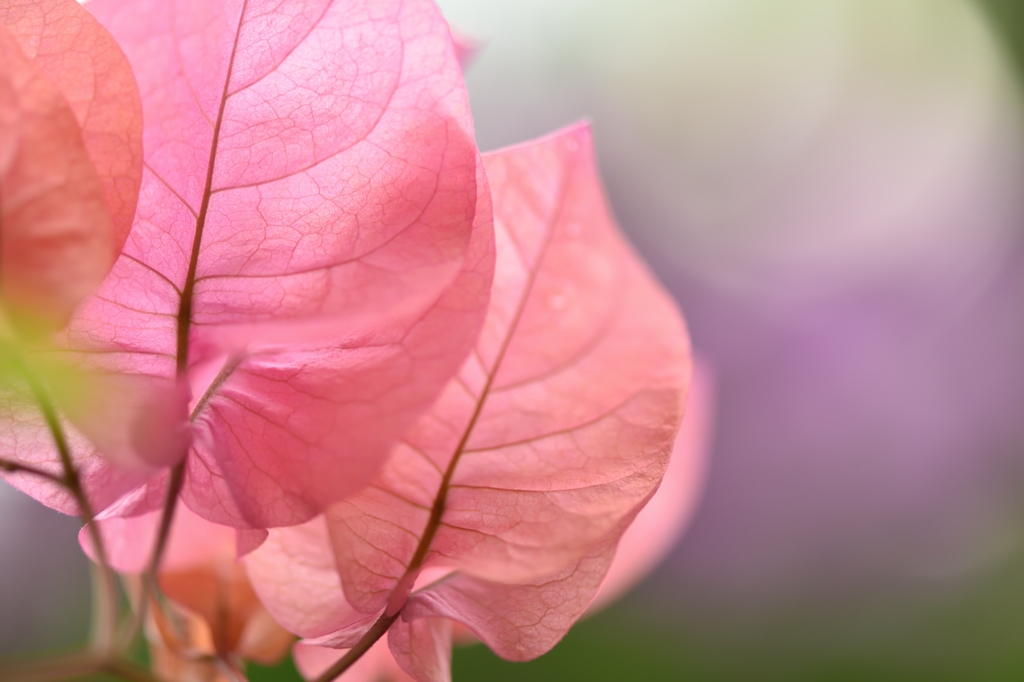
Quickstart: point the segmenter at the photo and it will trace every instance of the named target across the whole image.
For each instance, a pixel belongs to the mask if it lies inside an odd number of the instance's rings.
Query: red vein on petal
[[[179,380],[183,378],[187,368],[189,333],[196,273],[202,236],[211,197],[211,190],[220,130],[226,105],[227,94],[248,1],[244,0],[240,13],[225,77],[225,81],[211,143],[211,149],[201,207],[198,214],[189,265],[181,295],[177,320],[176,371]],[[157,535],[148,566],[143,577],[142,599],[130,628],[127,641],[133,642],[140,633],[144,623],[150,594],[155,590],[156,575],[166,549],[180,493],[184,484],[187,460],[184,458],[172,468]]]
[[[575,157],[572,165],[562,177],[556,201],[557,208],[550,220],[548,228],[536,262],[530,272],[507,333],[481,391],[479,400],[458,444],[441,482],[425,530],[407,569],[406,575],[419,571],[431,546],[438,529],[441,525],[452,477],[486,403],[492,385],[515,334],[530,297],[537,276],[542,268],[556,226],[560,218],[569,181],[575,170]]]
[[[201,242],[212,193],[213,178],[220,132],[227,101],[233,68],[248,2],[244,0],[240,13],[228,65],[223,89],[212,137],[211,150],[201,206],[198,214],[189,265],[181,295],[181,302],[178,313],[176,370],[179,377],[183,375],[187,366],[188,346],[188,339],[191,323],[193,296]]]

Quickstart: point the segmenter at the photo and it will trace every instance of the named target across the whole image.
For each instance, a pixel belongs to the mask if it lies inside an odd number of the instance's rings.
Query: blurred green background
[[[544,133],[583,116],[591,117],[611,200],[625,230],[685,308],[697,351],[718,370],[719,418],[704,500],[689,531],[666,563],[625,599],[575,627],[552,652],[529,664],[506,664],[480,645],[456,649],[453,674],[457,682],[519,680],[1024,680],[1024,214],[1024,107],[1024,4],[1016,0],[524,0],[441,0],[454,27],[486,43],[467,75],[482,149],[490,149]],[[76,525],[3,488],[0,496],[0,654],[64,649],[85,637],[88,584],[86,566],[75,541]],[[274,669],[252,668],[254,682],[299,679],[289,661]]]

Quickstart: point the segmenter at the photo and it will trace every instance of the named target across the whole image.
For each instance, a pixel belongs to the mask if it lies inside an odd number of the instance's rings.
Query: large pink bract
[[[141,119],[138,93],[127,61],[111,37],[81,6],[71,0],[11,0],[0,5],[0,208],[3,298],[7,316],[20,325],[51,330],[63,326],[77,303],[100,283],[119,253],[135,210],[141,171]]]
[[[11,334],[10,323],[38,349],[49,346],[53,332],[66,323],[75,306],[103,280],[123,245],[137,202],[141,172],[141,115],[138,91],[128,61],[108,32],[74,0],[11,1],[0,4],[0,218],[0,267],[5,321],[0,336]],[[4,458],[61,476],[53,435],[42,427],[39,406],[27,399],[23,376],[4,376],[14,381],[0,392],[0,447]],[[49,505],[75,514],[78,510],[66,488],[18,471],[3,478]],[[98,457],[80,457],[81,476],[92,489],[114,486],[125,478]],[[12,356],[22,355],[14,364],[21,365],[31,359],[14,350]]]
[[[671,461],[658,490],[619,540],[614,558],[596,594],[584,613],[586,617],[618,598],[656,567],[679,539],[691,517],[701,490],[709,450],[714,407],[714,387],[710,370],[698,363],[695,367],[682,424],[674,446]],[[380,640],[344,674],[343,682],[408,682],[413,679],[398,665],[385,640]],[[325,671],[343,655],[343,651],[299,642],[293,649],[296,666],[307,679],[313,679]],[[473,641],[473,637],[462,627],[452,632],[455,642]]]
[[[91,0],[87,14],[68,0],[11,0],[0,12],[39,63],[34,67],[0,27],[0,55],[16,66],[0,72],[0,123],[39,111],[39,127],[10,127],[43,148],[42,131],[60,130],[59,142],[33,171],[49,179],[64,162],[76,202],[44,198],[40,215],[5,217],[2,238],[66,220],[57,209],[79,211],[103,248],[82,262],[96,270],[59,290],[56,317],[69,319],[53,355],[74,366],[88,393],[53,391],[60,424],[9,400],[0,439],[14,461],[60,475],[54,444],[65,436],[113,569],[141,573],[151,562],[163,510],[179,508],[159,577],[176,608],[214,630],[215,656],[257,655],[243,644],[247,624],[267,614],[301,638],[303,656],[352,647],[378,622],[388,628],[390,659],[419,682],[449,681],[452,629],[470,633],[506,659],[527,660],[548,651],[591,604],[604,581],[607,596],[627,587],[666,551],[695,499],[703,449],[693,433],[676,442],[692,370],[689,341],[679,312],[619,233],[606,204],[587,124],[481,157],[476,147],[459,60],[467,56],[430,0]],[[14,472],[9,480],[50,506],[71,513],[82,511],[59,483]],[[0,187],[16,186],[23,161],[0,129]],[[49,71],[72,105],[44,81],[28,107],[17,103],[34,68]],[[609,574],[620,539],[654,497],[627,543],[634,546]],[[142,170],[138,166],[136,79],[144,124]],[[67,61],[73,45],[90,59],[91,69]],[[654,498],[676,449],[665,497]],[[118,255],[105,281],[83,301]]]
[[[472,354],[429,413],[417,422],[367,489],[329,508],[324,516],[300,527],[272,531],[266,544],[245,560],[258,594],[282,625],[319,645],[350,648],[381,614],[402,613],[389,634],[390,649],[403,669],[419,680],[446,680],[451,620],[461,623],[503,657],[520,661],[538,656],[554,645],[587,607],[607,571],[620,536],[655,491],[663,475],[682,412],[691,367],[686,334],[676,309],[627,247],[609,217],[593,161],[589,129],[579,125],[543,140],[484,156],[493,195],[498,256],[489,313]],[[408,596],[414,586],[442,578]]]
[[[63,406],[79,434],[70,434],[88,494],[99,510],[119,500],[108,515],[144,513],[162,504],[168,469],[187,456],[183,499],[194,511],[215,522],[253,529],[299,523],[366,484],[407,425],[427,407],[464,357],[481,323],[490,284],[493,253],[489,200],[475,146],[464,85],[447,26],[428,0],[325,0],[303,3],[184,0],[95,0],[87,6],[127,53],[143,96],[145,163],[138,212],[122,255],[99,291],[82,305],[66,333],[71,355],[95,372],[93,397]],[[55,456],[41,424],[20,424],[16,457],[25,462],[51,462]],[[21,479],[21,488],[62,511],[76,512],[71,500],[52,485]]]

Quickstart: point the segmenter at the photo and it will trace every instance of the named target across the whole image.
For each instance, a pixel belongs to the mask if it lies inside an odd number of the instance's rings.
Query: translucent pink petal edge
[[[446,664],[432,658],[440,632],[414,623],[448,619],[464,624],[501,656],[517,660],[535,657],[552,647],[589,604],[607,572],[620,536],[652,496],[664,474],[682,415],[691,366],[688,338],[678,310],[625,243],[610,216],[594,164],[589,127],[581,124],[532,143],[484,155],[494,206],[497,259],[489,311],[472,354],[431,410],[414,425],[366,490],[329,508],[325,516],[301,528],[273,530],[266,544],[245,559],[256,590],[282,625],[320,645],[350,647],[380,612],[401,609],[401,620],[392,631],[391,650],[405,671],[418,679],[434,679]],[[296,590],[302,575],[312,579],[311,589]]]

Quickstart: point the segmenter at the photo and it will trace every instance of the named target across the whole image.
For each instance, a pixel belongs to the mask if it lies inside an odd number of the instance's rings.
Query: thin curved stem
[[[85,492],[77,469],[72,459],[70,447],[56,409],[46,389],[24,363],[17,359],[14,364],[26,382],[37,404],[51,434],[58,452],[64,474],[62,482],[75,499],[82,520],[92,543],[101,575],[97,583],[98,596],[95,612],[93,640],[94,647],[105,654],[109,652],[114,642],[117,616],[119,610],[116,579],[109,565],[102,537],[94,520],[95,516]]]
[[[375,644],[389,629],[393,623],[398,619],[399,613],[391,615],[382,614],[378,619],[356,644],[338,661],[312,682],[331,682],[341,675]]]
[[[65,478],[55,475],[32,466],[9,460],[0,458],[0,470],[12,473],[24,473],[43,478],[61,486],[65,486]]]
[[[189,335],[192,323],[193,295],[203,234],[211,200],[218,145],[239,38],[248,0],[244,0],[230,56],[218,113],[213,125],[211,148],[200,209],[196,215],[196,226],[185,281],[180,293],[179,309],[176,315],[177,324],[176,337],[176,373],[179,380],[186,378],[189,353]],[[152,555],[143,579],[139,605],[125,641],[125,646],[129,646],[139,636],[144,624],[150,599],[156,588],[156,576],[170,532],[178,497],[184,481],[185,462],[185,457],[172,471],[157,538]],[[220,373],[211,388],[201,399],[199,409],[206,403],[212,391],[220,385],[237,365],[236,361]]]
[[[147,614],[149,603],[156,589],[157,575],[168,541],[180,492],[184,482],[185,464],[183,460],[171,470],[168,487],[156,540],[145,572],[142,577],[141,593],[135,614],[123,643],[124,648],[129,648],[141,633]]]

